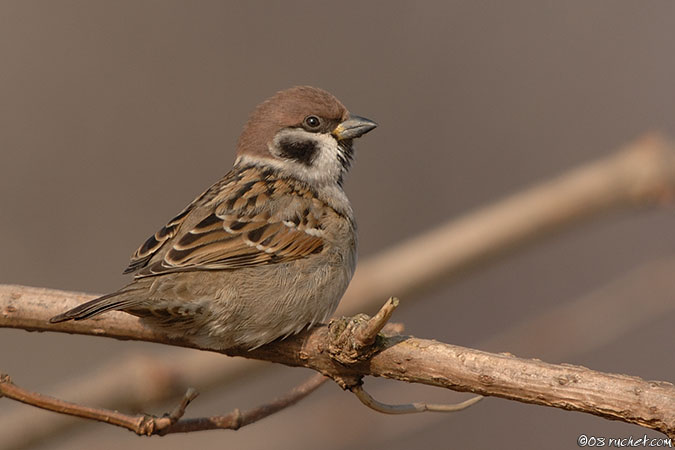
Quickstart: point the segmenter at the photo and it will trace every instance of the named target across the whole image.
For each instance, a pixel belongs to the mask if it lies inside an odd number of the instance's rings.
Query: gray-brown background
[[[675,3],[668,1],[543,2],[539,1],[338,2],[0,1],[0,282],[97,292],[111,291],[126,281],[120,274],[135,247],[232,165],[236,137],[253,106],[279,89],[307,83],[332,91],[355,113],[375,119],[381,126],[358,143],[356,164],[346,184],[360,224],[361,257],[490,201],[602,155],[647,130],[656,129],[675,135]],[[458,415],[380,416],[331,384],[297,407],[240,431],[142,439],[120,429],[99,424],[43,448],[302,448],[575,448],[578,434],[621,437],[643,435],[643,429],[590,416],[492,399]],[[526,318],[578,297],[640,265],[675,253],[673,210],[616,213],[518,252],[396,313],[411,334],[472,346]],[[162,346],[0,329],[0,367],[23,386],[44,390],[132,348],[164,353]],[[674,381],[672,314],[590,351],[578,347],[566,361],[598,369]],[[214,414],[252,405],[284,391],[308,372],[281,367],[200,397],[188,414]],[[434,390],[367,381],[387,401],[445,401],[463,398]],[[0,410],[20,407],[2,399]],[[512,347],[488,350],[520,352]],[[336,409],[345,421],[334,420]]]

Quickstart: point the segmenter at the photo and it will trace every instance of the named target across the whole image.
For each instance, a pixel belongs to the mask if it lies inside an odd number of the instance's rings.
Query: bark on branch
[[[675,437],[675,387],[668,382],[648,381],[626,375],[602,373],[578,366],[549,364],[538,360],[521,359],[509,354],[494,354],[410,336],[379,336],[372,347],[362,348],[364,326],[353,325],[355,321],[368,322],[364,316],[339,319],[328,326],[321,326],[279,342],[272,343],[253,351],[233,350],[222,352],[228,355],[264,360],[292,366],[311,368],[333,379],[346,390],[360,385],[363,376],[375,376],[498,397],[534,404],[584,412],[607,418],[632,423],[663,432],[670,437]],[[31,331],[52,331],[148,341],[192,348],[197,348],[189,342],[169,338],[161,332],[144,327],[138,318],[119,312],[105,314],[89,321],[49,324],[47,318],[90,297],[83,294],[18,286],[0,286],[0,327],[20,328]]]

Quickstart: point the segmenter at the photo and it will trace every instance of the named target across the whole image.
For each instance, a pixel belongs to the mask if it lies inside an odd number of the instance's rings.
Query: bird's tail
[[[123,295],[144,289],[136,286],[132,284],[117,291],[94,299],[80,305],[61,314],[52,317],[49,321],[51,323],[57,323],[72,320],[84,320],[95,316],[107,311],[124,309],[132,304],[134,296]]]

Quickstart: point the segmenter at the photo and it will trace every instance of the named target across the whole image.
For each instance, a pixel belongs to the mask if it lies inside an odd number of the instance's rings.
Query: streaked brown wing
[[[269,172],[248,168],[227,182],[219,183],[197,199],[183,212],[148,240],[135,254],[126,272],[137,271],[136,278],[172,272],[197,269],[212,270],[224,270],[290,261],[321,252],[324,246],[323,232],[318,223],[324,210],[310,192],[298,186],[288,186],[285,181],[274,179]],[[197,217],[205,217],[196,224]]]
[[[305,257],[320,252],[323,248],[323,239],[301,230],[290,224],[279,222],[274,223],[258,221],[243,222],[241,218],[233,221],[229,221],[212,214],[178,240],[166,254],[162,260],[157,262],[140,272],[138,276],[146,276],[194,268],[207,269],[231,269],[283,262]]]
[[[213,200],[217,195],[230,186],[234,185],[245,176],[250,177],[254,175],[253,171],[236,171],[234,170],[230,172],[191,202],[184,210],[171,220],[163,227],[153,235],[148,238],[136,251],[132,256],[129,264],[123,273],[126,274],[136,272],[147,266],[152,259],[163,251],[164,245],[174,237],[181,226],[187,219],[201,204]]]
[[[158,250],[162,247],[165,242],[174,236],[178,228],[182,223],[194,204],[194,201],[178,215],[148,239],[144,243],[132,256],[129,264],[123,273],[126,274],[134,272],[146,266],[148,262]]]

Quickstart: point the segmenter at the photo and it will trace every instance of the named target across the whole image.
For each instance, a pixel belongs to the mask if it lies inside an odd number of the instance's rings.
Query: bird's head
[[[313,185],[318,185],[335,183],[341,185],[343,177],[350,165],[353,155],[353,140],[373,129],[377,126],[375,122],[349,113],[342,103],[330,93],[314,87],[300,86],[281,91],[258,106],[251,115],[240,137],[238,145],[237,162],[269,165],[289,175]]]

